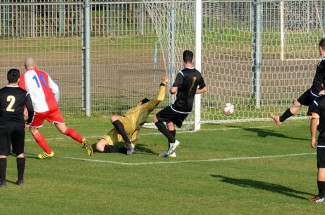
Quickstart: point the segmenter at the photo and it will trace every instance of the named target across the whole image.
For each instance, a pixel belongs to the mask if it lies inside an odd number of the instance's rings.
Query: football
[[[224,114],[226,115],[230,115],[234,113],[234,105],[230,103],[226,103],[223,107],[223,109],[222,109]]]

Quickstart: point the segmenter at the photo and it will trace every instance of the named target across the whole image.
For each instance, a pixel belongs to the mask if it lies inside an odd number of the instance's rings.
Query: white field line
[[[174,158],[161,158],[169,161],[144,162],[134,162],[136,163],[121,162],[105,160],[92,159],[82,158],[69,157],[61,156],[55,156],[55,158],[64,159],[76,160],[89,162],[100,163],[105,163],[118,165],[131,166],[155,165],[164,164],[172,164],[191,163],[212,162],[236,161],[247,160],[267,159],[280,158],[292,157],[305,156],[316,155],[316,153],[302,153],[298,154],[289,154],[275,155],[263,156],[243,157],[222,158],[217,158],[198,160],[187,160],[171,161],[169,160]]]
[[[199,130],[201,131],[197,131],[189,130],[191,131],[185,130],[177,130],[177,134],[186,133],[193,133],[203,131],[227,131],[240,130],[244,128],[240,127],[236,127],[232,128],[228,127],[229,128],[222,128],[204,129]],[[278,126],[272,125],[264,125],[266,126],[261,126],[245,127],[245,129],[264,128],[273,128]],[[46,140],[63,140],[68,138],[58,132],[57,132],[60,137],[52,138],[46,138]],[[155,128],[153,129],[158,132],[147,133],[143,133],[139,134],[142,136],[155,135],[163,135]],[[304,124],[292,124],[290,125],[283,125],[280,127],[293,126],[297,126],[306,125]],[[100,138],[103,136],[87,136],[83,138]],[[32,139],[27,139],[24,141],[29,142],[33,142],[36,140]]]

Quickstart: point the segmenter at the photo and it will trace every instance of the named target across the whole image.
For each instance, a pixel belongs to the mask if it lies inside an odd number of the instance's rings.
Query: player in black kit
[[[166,136],[169,142],[169,148],[167,152],[161,155],[164,157],[176,157],[175,149],[179,146],[180,142],[175,139],[176,134],[175,125],[180,128],[183,122],[192,110],[195,94],[201,94],[207,91],[207,88],[203,78],[200,72],[194,68],[193,63],[193,52],[186,50],[183,53],[183,64],[184,68],[177,73],[176,79],[170,90],[171,95],[177,92],[176,96],[176,100],[173,104],[169,106],[157,113],[153,120],[159,131]],[[166,127],[163,122],[166,122],[167,128]]]
[[[278,126],[281,126],[284,121],[288,118],[296,114],[302,105],[307,106],[311,105],[314,99],[321,95],[325,94],[324,88],[325,84],[325,38],[322,38],[319,43],[320,62],[318,63],[316,71],[311,88],[306,91],[294,102],[292,106],[285,111],[281,116],[271,113],[270,112],[270,116]]]
[[[7,74],[7,79],[9,83],[6,87],[0,89],[0,187],[6,187],[6,179],[7,157],[10,153],[10,147],[12,144],[12,151],[16,156],[18,175],[17,185],[23,184],[23,179],[25,167],[24,147],[25,141],[25,129],[24,108],[26,105],[28,112],[28,118],[26,122],[28,124],[31,122],[34,115],[34,111],[31,99],[29,95],[26,91],[22,89],[18,86],[18,82],[20,75],[19,69],[10,69]]]
[[[315,202],[325,202],[325,95],[322,95],[314,100],[312,104],[310,105],[309,110],[309,115],[311,115],[311,122],[310,126],[311,134],[311,144],[312,148],[317,148],[317,167],[318,169],[317,182],[319,193],[315,197],[310,199],[310,201]],[[316,130],[320,131],[319,132],[318,141],[316,141]]]

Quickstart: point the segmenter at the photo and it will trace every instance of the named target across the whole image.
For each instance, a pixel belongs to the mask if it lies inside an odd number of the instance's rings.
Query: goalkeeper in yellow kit
[[[150,100],[146,98],[141,101],[137,106],[129,110],[123,115],[111,115],[111,121],[115,128],[111,130],[105,135],[96,143],[96,147],[97,151],[107,153],[119,152],[128,154],[129,155],[135,152],[135,143],[137,142],[140,130],[146,121],[150,113],[156,108],[158,104],[164,100],[165,94],[165,90],[168,82],[168,78],[169,77],[165,76],[160,84],[157,98],[153,100]],[[127,148],[119,148],[116,144],[123,140],[126,144]]]

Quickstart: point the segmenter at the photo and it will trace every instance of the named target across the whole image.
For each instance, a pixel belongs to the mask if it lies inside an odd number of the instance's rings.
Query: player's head
[[[12,83],[17,83],[19,79],[20,75],[20,71],[17,69],[10,69],[7,74],[7,79],[10,85]]]
[[[25,63],[24,66],[25,64],[25,69],[31,69],[36,67],[36,65],[35,61],[32,57],[28,57],[25,59]]]
[[[193,52],[188,50],[185,50],[183,53],[183,62],[186,63],[192,63],[193,59]]]

